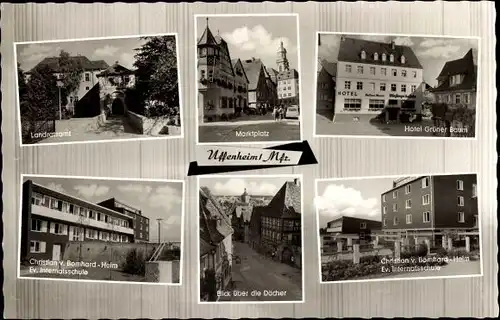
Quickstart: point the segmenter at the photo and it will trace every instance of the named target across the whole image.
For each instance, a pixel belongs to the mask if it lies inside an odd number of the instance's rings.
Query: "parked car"
[[[292,105],[288,107],[287,108],[285,114],[285,118],[299,118],[300,113],[299,108],[300,107],[296,105]]]

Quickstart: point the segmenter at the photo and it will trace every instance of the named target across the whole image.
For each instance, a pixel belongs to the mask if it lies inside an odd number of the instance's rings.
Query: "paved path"
[[[248,292],[248,296],[233,297],[221,297],[219,301],[300,301],[302,298],[302,270],[292,267],[286,264],[274,261],[261,255],[252,249],[246,244],[235,241],[235,255],[241,257],[241,264],[235,264],[233,260],[233,270],[232,275],[234,286],[234,290],[241,292],[243,291]],[[277,290],[285,294],[278,296],[264,296],[264,290],[272,291]],[[263,294],[260,296],[252,296],[251,292],[255,290]]]

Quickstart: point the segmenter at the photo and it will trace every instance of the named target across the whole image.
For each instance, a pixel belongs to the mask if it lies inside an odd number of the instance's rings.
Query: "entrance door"
[[[57,245],[55,244],[53,245],[52,256],[52,260],[55,261],[59,261],[61,258],[61,245]]]
[[[113,101],[112,106],[112,114],[115,115],[123,115],[124,113],[124,108],[123,101],[119,98],[117,98]]]

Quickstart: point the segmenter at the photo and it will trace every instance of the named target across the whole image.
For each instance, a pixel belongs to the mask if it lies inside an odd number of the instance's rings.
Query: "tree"
[[[156,113],[160,115],[167,115],[178,114],[179,103],[176,47],[175,36],[158,36],[156,37],[149,37],[143,38],[148,41],[138,49],[135,56],[136,60],[134,64],[136,68],[136,88],[143,103],[150,101],[158,101],[162,108],[161,112]],[[164,110],[166,106],[169,110]]]
[[[18,70],[17,68],[18,74],[18,88],[20,101],[24,101],[27,89],[26,81],[26,77],[24,72],[20,66],[19,62],[18,65]]]
[[[58,73],[60,81],[62,81],[61,96],[61,101],[63,101],[63,105],[65,105],[69,95],[79,88],[82,79],[83,71],[83,67],[80,59],[72,59],[69,53],[61,49],[58,61],[59,68]]]
[[[43,65],[33,70],[29,79],[25,84],[24,90],[25,90],[24,94],[20,96],[21,100],[20,109],[21,119],[32,125],[38,121],[55,120],[57,115],[59,99],[57,84],[57,80],[48,66]],[[19,68],[17,72],[23,72]]]

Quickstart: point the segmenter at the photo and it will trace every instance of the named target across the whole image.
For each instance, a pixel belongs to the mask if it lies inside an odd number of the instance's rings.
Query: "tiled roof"
[[[259,59],[250,59],[248,60],[242,61],[242,64],[245,72],[249,81],[248,90],[256,90],[259,82],[260,73],[263,68],[263,64],[261,60]]]
[[[213,196],[208,188],[202,187],[199,192],[200,231],[200,238],[202,238],[210,244],[217,244],[227,237],[231,235],[233,232],[230,219],[225,213]],[[217,218],[220,222],[217,223]]]
[[[278,80],[297,79],[299,78],[299,75],[297,70],[295,69],[291,69],[289,70],[280,72],[277,76]]]
[[[372,64],[392,66],[396,66],[422,69],[422,66],[412,49],[408,46],[394,45],[394,49],[392,48],[392,44],[390,43],[379,42],[343,37],[340,44],[338,57],[338,61],[358,63]],[[364,49],[366,53],[366,59],[361,59],[361,53]],[[390,54],[394,54],[394,62],[390,62],[389,58]],[[384,52],[387,56],[386,61],[382,61],[382,55]],[[403,54],[405,58],[405,63],[402,63],[400,58]],[[374,54],[378,52],[378,60],[374,60]]]
[[[278,218],[293,218],[300,217],[301,211],[301,189],[299,185],[294,182],[286,181],[270,202],[267,207],[265,211],[264,215],[273,217]]]
[[[319,72],[323,69],[332,77],[336,77],[337,71],[337,63],[333,63],[328,61],[324,59],[318,61],[318,72]]]
[[[277,81],[278,74],[279,72],[273,68],[267,67],[265,67],[267,74],[274,83],[278,82]]]
[[[119,61],[116,61],[113,65],[108,68],[97,75],[98,76],[107,76],[122,75],[126,75],[133,74],[133,71],[129,69],[124,67],[117,62]]]
[[[443,81],[439,86],[431,90],[433,92],[439,92],[451,90],[471,90],[476,88],[477,78],[477,67],[474,62],[474,56],[473,49],[470,49],[462,58],[446,62],[437,79]],[[451,86],[449,81],[451,76],[461,74],[465,75],[463,81],[459,85]]]
[[[90,61],[87,57],[83,56],[69,56],[69,60],[76,65],[80,65],[84,70],[102,70],[107,68],[110,66],[103,60]],[[59,57],[47,57],[40,62],[27,73],[32,73],[36,69],[42,66],[47,66],[51,69],[56,73],[60,71]]]
[[[217,44],[217,43],[211,31],[207,25],[202,35],[199,39],[197,44],[198,46],[203,45],[213,45]]]

